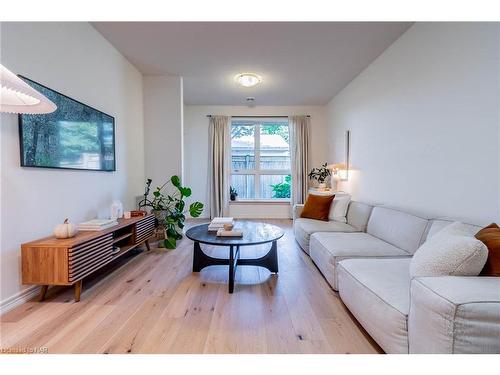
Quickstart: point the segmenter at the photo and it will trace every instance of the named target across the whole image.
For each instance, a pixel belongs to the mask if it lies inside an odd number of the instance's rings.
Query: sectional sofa
[[[447,220],[428,219],[395,209],[351,201],[347,209],[346,222],[332,221],[327,222],[299,217],[304,205],[295,205],[293,214],[295,238],[301,247],[311,258],[332,288],[338,292],[344,303],[365,329],[386,353],[500,353],[500,277],[467,277],[449,276],[410,278],[409,267],[413,255],[424,242],[452,222]],[[479,230],[479,226],[467,225],[472,235]]]

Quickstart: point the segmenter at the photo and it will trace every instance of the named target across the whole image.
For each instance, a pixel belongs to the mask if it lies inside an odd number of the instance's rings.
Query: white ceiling
[[[94,22],[93,26],[145,75],[179,75],[184,77],[184,100],[186,104],[215,105],[243,105],[247,96],[255,96],[257,105],[312,105],[325,104],[399,37],[412,24],[404,22],[356,22],[298,23],[288,22],[282,23],[230,22]],[[253,88],[242,88],[235,83],[234,76],[241,72],[254,72],[262,77],[263,83]]]

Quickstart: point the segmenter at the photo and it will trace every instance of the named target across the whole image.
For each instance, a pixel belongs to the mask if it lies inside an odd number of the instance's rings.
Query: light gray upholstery
[[[356,232],[357,229],[346,223],[339,222],[335,221],[323,221],[311,219],[303,218],[297,218],[293,224],[295,237],[297,241],[303,250],[309,255],[309,249],[310,237],[313,233],[320,232]]]
[[[468,277],[446,276],[443,277],[429,277],[412,279],[411,288],[411,302],[408,327],[409,332],[410,353],[500,353],[500,277]]]
[[[410,258],[402,259],[351,259],[340,262],[338,271],[340,296],[347,307],[365,329],[387,353],[408,353],[408,337],[407,322],[410,303],[409,290],[410,286],[409,267]]]
[[[309,252],[311,258],[334,290],[338,290],[338,264],[341,260],[353,258],[409,257],[408,253],[388,243],[366,233],[321,233],[315,233],[311,236]]]
[[[319,221],[299,218],[303,205],[294,208],[294,229],[297,241],[310,256],[333,289],[339,290],[340,297],[359,322],[387,353],[500,353],[500,278],[451,276],[416,278],[410,282],[410,264],[412,256],[422,243],[454,221],[443,219],[428,220],[400,211],[384,207],[375,207],[357,202],[350,202],[347,214],[347,223]],[[465,231],[473,236],[482,227],[468,224]]]
[[[364,203],[353,201],[351,201],[348,208],[347,215],[347,223],[358,229],[360,231],[365,232],[369,218],[373,208],[373,206]]]
[[[449,220],[439,219],[435,219],[429,221],[428,227],[425,234],[425,238],[426,240],[430,238],[443,229],[447,226],[453,223],[455,221]],[[468,224],[464,223],[469,229],[470,230],[470,234],[473,235],[478,232],[481,228],[482,227],[471,224]]]
[[[410,214],[405,212],[383,207],[374,207],[370,216],[367,227],[367,233],[379,238],[391,244],[404,250],[409,254],[413,254],[417,250],[421,243],[428,223],[428,220]]]
[[[295,204],[293,207],[293,220],[300,218],[300,216],[304,207],[304,204]]]

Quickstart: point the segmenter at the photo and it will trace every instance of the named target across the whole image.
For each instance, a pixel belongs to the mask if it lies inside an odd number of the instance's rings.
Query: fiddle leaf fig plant
[[[187,210],[185,199],[191,196],[192,192],[191,188],[182,186],[180,178],[174,175],[165,183],[153,192],[153,198],[149,199],[150,188],[152,180],[147,178],[144,197],[139,204],[139,208],[147,207],[151,207],[153,211],[165,211],[165,217],[161,225],[165,228],[165,235],[164,246],[169,249],[175,249],[177,245],[177,241],[182,239],[182,229],[184,228],[187,212],[192,217],[199,217],[203,211],[204,206],[203,203],[197,201],[190,204]],[[164,193],[164,189],[170,181],[174,188],[171,194]]]

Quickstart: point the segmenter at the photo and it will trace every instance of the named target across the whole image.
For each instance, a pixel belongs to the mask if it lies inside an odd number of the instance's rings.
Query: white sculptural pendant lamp
[[[57,108],[55,104],[43,95],[30,86],[17,76],[2,65],[0,63],[0,112],[6,113],[25,114],[45,114],[54,112]]]

